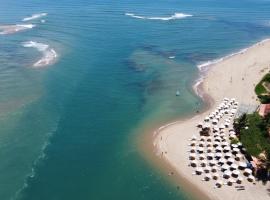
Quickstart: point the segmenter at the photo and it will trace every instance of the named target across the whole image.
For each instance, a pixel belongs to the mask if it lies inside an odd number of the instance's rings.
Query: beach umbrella
[[[200,160],[203,160],[207,157],[203,154],[200,154],[199,157]]]
[[[212,140],[212,138],[211,137],[207,137],[206,140],[207,142],[211,142]]]
[[[213,124],[217,124],[218,122],[218,121],[215,117],[212,121]]]
[[[221,137],[217,136],[218,137],[215,137],[214,141],[220,142],[221,141]]]
[[[219,127],[219,129],[225,129],[225,125],[223,124],[222,123]]]
[[[205,141],[206,137],[205,136],[201,136],[200,141]]]
[[[235,129],[229,129],[229,133],[232,134],[236,134],[234,130]]]
[[[219,188],[222,187],[223,183],[221,180],[218,180],[215,185],[218,189]]]
[[[190,163],[190,164],[192,167],[196,167],[197,165],[197,161],[196,160],[192,160]]]
[[[234,105],[238,105],[240,103],[236,101],[235,100]]]
[[[204,179],[205,181],[209,181],[211,179],[211,175],[209,174],[205,174]]]
[[[202,128],[203,127],[203,123],[201,122],[200,121],[197,125],[197,127]]]
[[[243,178],[239,176],[238,177],[236,181],[236,183],[241,184],[243,180]]]
[[[228,102],[229,100],[226,96],[223,100],[224,102]]]
[[[234,160],[231,156],[230,158],[228,158],[227,162],[230,166],[233,162],[234,164]]]
[[[213,146],[215,147],[219,146],[220,142],[214,142]]]
[[[244,169],[244,173],[247,177],[248,176],[252,174],[252,170],[248,168]]]
[[[207,157],[209,158],[213,158],[214,156],[214,154],[212,153],[207,153]]]
[[[204,152],[204,148],[202,147],[200,147],[196,150],[200,153],[203,153]]]
[[[240,142],[237,143],[238,147],[242,147],[242,143]]]
[[[237,161],[241,161],[240,160],[243,156],[243,155],[239,153],[235,155],[235,158]]]
[[[217,173],[213,173],[212,176],[213,179],[216,180],[219,178],[219,174]]]
[[[201,147],[203,147],[205,144],[205,142],[200,142],[199,145]]]
[[[228,170],[230,167],[229,165],[225,164],[223,166],[222,164],[221,170],[224,171]]]
[[[231,174],[232,174],[231,171],[228,170],[224,171],[223,176],[223,177],[227,179],[230,178]]]
[[[213,151],[213,147],[209,146],[211,147],[207,147],[207,153],[209,153]]]
[[[224,155],[221,153],[216,153],[215,156],[216,158],[220,158]]]
[[[195,160],[196,156],[196,154],[195,153],[191,153],[189,156],[190,161],[191,160]]]
[[[225,122],[224,124],[226,128],[228,128],[230,124],[231,123]]]
[[[223,158],[222,158],[220,159],[219,159],[218,163],[222,165],[223,164],[227,161]]]
[[[212,166],[211,172],[212,170],[212,172],[216,172],[220,169],[216,166]]]
[[[195,171],[197,175],[198,173],[198,175],[202,174],[203,170],[201,167],[197,167]]]
[[[213,113],[212,115],[211,113],[209,116],[210,119],[213,119],[214,117]]]
[[[191,146],[190,151],[191,153],[195,153],[196,149],[196,146]]]
[[[191,150],[190,148],[190,153],[195,153],[196,151],[196,149],[192,148]]]
[[[232,157],[232,153],[228,152],[224,154],[226,155],[224,157],[228,159],[228,158]]]
[[[230,145],[234,148],[238,148],[238,145],[236,144],[232,144]]]
[[[223,149],[224,152],[228,152],[232,149],[228,146],[225,146]]]
[[[216,152],[222,152],[222,150],[223,150],[221,146],[218,146],[215,148]]]
[[[204,168],[204,172],[207,173],[209,173],[211,171],[211,167],[207,166]]]
[[[232,164],[231,165],[231,169],[235,170],[238,169],[238,165],[234,163]]]
[[[245,169],[247,166],[248,165],[244,162],[239,162],[239,169]]]
[[[234,102],[237,100],[234,98],[232,98],[231,101]]]
[[[214,160],[210,160],[209,163],[210,166],[212,166],[216,165],[217,162]]]
[[[200,164],[203,168],[204,167],[207,165],[207,161],[206,160],[202,160]]]
[[[221,132],[220,135],[221,138],[223,138],[227,135],[223,132]]]
[[[234,170],[233,169],[232,174],[234,177],[238,177],[240,173],[238,170]]]
[[[196,145],[196,141],[191,141],[189,145],[191,146],[195,146]]]
[[[228,142],[225,141],[221,143],[221,146],[224,147],[229,145]]]
[[[211,147],[212,146],[212,142],[207,142],[206,145],[206,147]]]
[[[229,178],[227,182],[227,185],[231,186],[235,181],[233,180],[235,179]]]
[[[208,124],[204,124],[203,129],[209,129],[210,128],[210,124],[206,123]]]
[[[249,182],[254,182],[255,181],[255,177],[253,175],[249,175],[247,179],[248,179]]]
[[[233,148],[232,152],[233,151],[235,153],[236,153],[240,152],[239,148]]]
[[[208,122],[210,119],[209,117],[205,117],[204,121]]]

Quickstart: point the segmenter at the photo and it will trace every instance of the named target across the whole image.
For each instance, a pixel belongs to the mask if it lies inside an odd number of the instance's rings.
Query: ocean
[[[177,186],[167,175],[147,159],[142,148],[144,140],[137,139],[144,137],[148,129],[162,125],[184,116],[191,115],[204,106],[203,102],[194,92],[192,87],[200,75],[199,66],[247,47],[270,36],[270,0],[243,0],[239,1],[227,0],[182,0],[117,1],[107,0],[101,1],[72,0],[52,1],[16,0],[12,1],[0,0],[0,161],[0,200],[14,199],[25,200],[85,200],[126,199],[135,200],[154,199],[179,200],[192,199],[191,195],[186,193],[181,186]],[[178,90],[180,95],[176,96]]]

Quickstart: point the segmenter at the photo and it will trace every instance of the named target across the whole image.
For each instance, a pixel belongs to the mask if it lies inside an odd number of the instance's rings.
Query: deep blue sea
[[[202,101],[193,93],[192,86],[200,74],[197,65],[237,51],[263,39],[270,37],[270,0],[147,0],[126,1],[100,0],[48,0],[44,1],[26,0],[0,0],[0,25],[13,25],[30,24],[36,26],[11,34],[0,34],[0,200],[16,199],[29,200],[127,200],[183,200],[192,198],[180,187],[179,191],[173,182],[156,167],[147,161],[136,140],[144,134],[144,127],[153,127],[192,113],[203,106]],[[41,67],[32,66],[42,58],[46,59],[51,57],[50,50],[57,52],[57,58],[49,65]],[[39,12],[48,14],[35,19],[23,21],[21,20]],[[178,89],[180,96],[174,95]]]

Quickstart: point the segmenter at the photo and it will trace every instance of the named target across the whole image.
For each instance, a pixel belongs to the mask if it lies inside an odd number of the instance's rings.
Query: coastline
[[[188,165],[187,141],[196,130],[195,126],[197,122],[202,120],[215,106],[219,101],[225,97],[236,97],[242,107],[254,109],[258,104],[254,90],[254,86],[270,68],[270,58],[267,57],[267,54],[270,50],[270,39],[265,39],[247,48],[241,50],[237,52],[216,60],[213,63],[207,62],[208,64],[203,66],[206,70],[199,67],[202,74],[197,81],[193,88],[197,95],[202,98],[206,105],[202,112],[182,120],[170,123],[159,128],[152,136],[152,144],[157,158],[162,162],[174,169],[180,177],[178,182],[185,184],[183,187],[186,191],[194,192],[198,194],[205,194],[204,198],[199,195],[192,195],[197,199],[205,199],[205,196],[210,197],[207,199],[224,199],[223,195],[230,199],[262,199],[269,198],[267,191],[267,186],[264,186],[260,183],[253,185],[246,183],[247,190],[240,192],[233,187],[226,187],[219,189],[214,189],[211,184],[201,181],[199,177],[192,176],[192,170]],[[223,85],[215,83],[220,83],[221,80]]]

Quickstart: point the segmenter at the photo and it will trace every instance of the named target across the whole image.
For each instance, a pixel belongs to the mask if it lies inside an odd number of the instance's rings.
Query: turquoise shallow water
[[[202,106],[202,102],[192,91],[191,86],[198,75],[197,64],[229,54],[270,36],[270,1],[243,0],[238,2],[206,0],[194,1],[178,1],[174,0],[164,1],[97,1],[71,0],[38,2],[30,0],[8,2],[0,0],[0,24],[19,24],[24,17],[46,11],[45,24],[39,20],[28,22],[38,25],[32,29],[8,35],[0,35],[0,199],[99,199],[190,199],[189,195],[168,181],[164,175],[147,162],[134,142],[142,133],[135,132],[143,127],[167,122],[181,116],[193,113]],[[55,49],[59,56],[55,64],[41,69],[34,69],[30,66],[42,56],[36,49],[22,47],[22,42],[34,41],[46,44]],[[175,12],[194,15],[186,18],[171,20],[155,20],[134,18],[124,13],[131,13],[146,18],[172,16]],[[175,96],[176,89],[180,91],[180,97]]]

